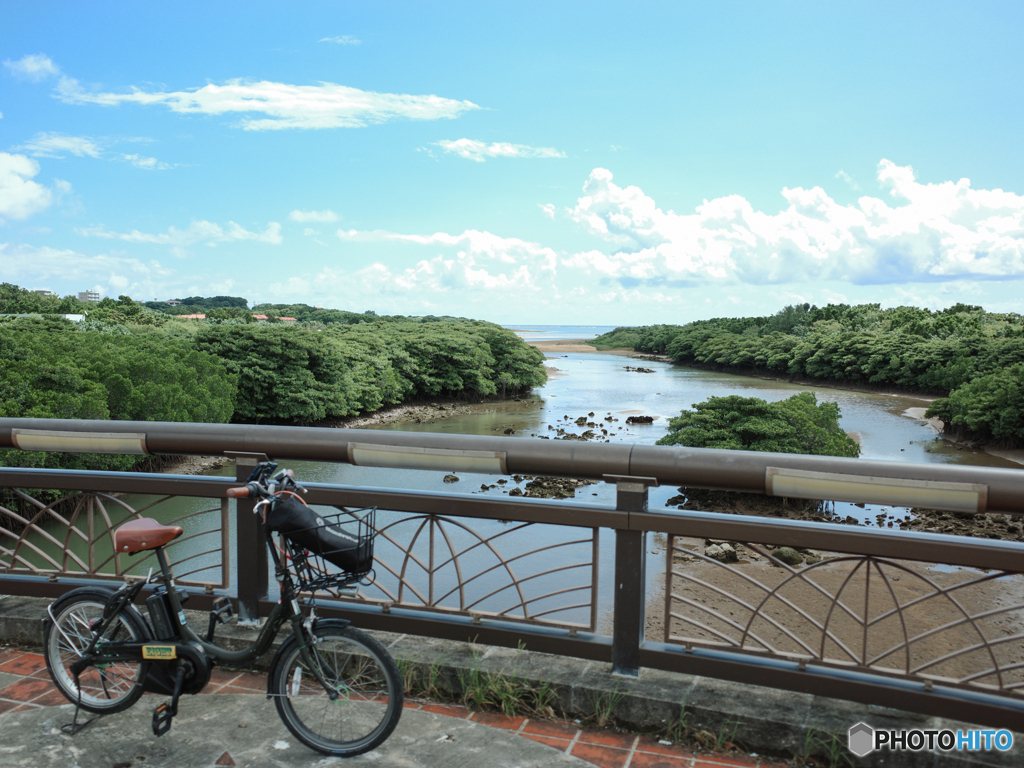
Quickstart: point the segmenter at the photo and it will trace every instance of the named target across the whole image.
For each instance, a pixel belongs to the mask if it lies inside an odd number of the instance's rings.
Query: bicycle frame
[[[303,659],[333,701],[340,694],[327,683],[308,650],[311,643],[305,630],[303,616],[289,571],[282,563],[273,544],[272,535],[268,530],[267,543],[281,587],[281,599],[268,616],[252,645],[236,651],[225,649],[203,639],[186,623],[181,603],[174,587],[173,576],[163,548],[156,549],[161,575],[155,579],[163,582],[167,588],[166,594],[174,619],[175,637],[164,640],[152,640],[141,642],[106,642],[98,653],[96,647],[101,631],[69,669],[77,675],[89,665],[128,661],[141,662],[169,662],[179,658],[195,657],[197,643],[208,659],[223,666],[241,666],[256,660],[268,650],[283,623],[290,620],[294,631],[303,641],[300,646]],[[148,580],[134,585],[120,595],[115,595],[115,605],[109,616],[104,617],[104,624],[115,617],[141,590]]]

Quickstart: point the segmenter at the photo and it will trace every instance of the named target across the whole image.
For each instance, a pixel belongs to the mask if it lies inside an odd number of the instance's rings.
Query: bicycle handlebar
[[[226,496],[229,498],[242,498],[250,496],[250,489],[247,487],[238,487],[236,488],[231,488],[226,491]]]

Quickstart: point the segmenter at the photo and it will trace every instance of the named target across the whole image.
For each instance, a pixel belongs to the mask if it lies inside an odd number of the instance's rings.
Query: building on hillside
[[[99,292],[92,290],[87,290],[82,292],[79,292],[77,296],[80,301],[89,302],[99,302],[101,298]]]
[[[180,306],[182,302],[178,300],[166,300],[164,303],[170,306]]]
[[[200,313],[198,314],[191,314],[181,315],[175,316],[179,319],[191,319],[202,320],[206,318],[205,314]]]
[[[270,320],[268,316],[264,314],[257,314],[253,313],[253,318],[258,321],[265,321]],[[282,322],[293,323],[297,322],[297,319],[293,317],[282,317],[276,318]]]
[[[34,289],[33,292],[45,298],[48,297],[56,296],[56,293],[48,289]]]

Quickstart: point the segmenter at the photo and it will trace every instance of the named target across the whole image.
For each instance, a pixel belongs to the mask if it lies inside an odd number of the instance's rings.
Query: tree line
[[[411,400],[427,398],[481,399],[516,395],[546,382],[542,354],[499,325],[473,320],[400,318],[363,315],[360,323],[306,321],[293,324],[253,323],[240,318],[180,320],[124,296],[86,305],[82,312],[64,313],[65,299],[41,296],[5,283],[0,290],[0,319],[0,417],[308,424],[328,422]],[[124,469],[138,458],[74,454],[34,454],[0,451],[0,464],[62,468]],[[87,319],[76,324],[59,316],[87,312]]]
[[[701,320],[683,325],[658,325],[617,328],[591,342],[600,349],[621,348],[671,357],[677,363],[763,375],[824,380],[838,384],[871,385],[939,396],[927,413],[938,417],[959,437],[1011,447],[1024,444],[1024,317],[1015,313],[989,313],[980,306],[958,304],[940,311],[903,306],[882,310],[879,304],[814,306],[805,304],[788,306],[771,316]]]

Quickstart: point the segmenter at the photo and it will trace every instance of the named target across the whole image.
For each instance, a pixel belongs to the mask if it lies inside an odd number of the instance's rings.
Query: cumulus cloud
[[[554,204],[538,204],[543,213],[547,218],[554,219],[555,217],[555,208]]]
[[[843,303],[874,300],[915,301],[937,307],[976,293],[1012,295],[1024,276],[1024,197],[1007,191],[973,189],[968,181],[928,183],[917,180],[912,169],[882,160],[877,171],[884,195],[862,197],[853,205],[839,205],[821,189],[783,188],[784,208],[775,214],[757,210],[740,195],[704,201],[691,214],[662,209],[638,187],[616,185],[609,170],[595,168],[567,216],[600,239],[592,248],[563,252],[532,241],[471,229],[458,233],[411,234],[380,230],[338,229],[337,237],[351,243],[400,243],[429,250],[427,257],[399,268],[391,260],[351,272],[335,266],[309,281],[316,292],[331,289],[353,301],[362,296],[378,296],[395,311],[450,311],[456,306],[515,321],[529,313],[571,320],[580,316],[651,322],[651,306],[671,307],[676,316],[713,312],[771,312],[784,303]],[[545,216],[555,213],[554,205],[538,205]]]
[[[102,227],[76,228],[76,233],[82,236],[121,240],[126,242],[164,245],[180,248],[202,243],[213,247],[218,243],[238,241],[256,241],[271,244],[280,244],[283,240],[280,233],[281,225],[271,221],[263,232],[254,232],[245,229],[233,221],[229,221],[225,227],[205,220],[193,220],[187,229],[183,230],[170,226],[167,232],[152,234],[133,230],[127,233],[111,232]]]
[[[60,76],[60,70],[51,59],[43,54],[25,55],[22,59],[13,62],[9,60],[4,61],[4,66],[16,77],[37,82],[52,76]]]
[[[328,209],[323,211],[309,211],[293,210],[289,215],[289,219],[296,222],[332,222],[337,221],[338,217],[334,212]]]
[[[565,153],[554,148],[542,147],[532,147],[525,145],[497,142],[489,144],[480,141],[464,138],[457,140],[444,140],[434,143],[447,153],[452,153],[464,158],[483,163],[488,158],[507,157],[530,158],[565,158]]]
[[[466,111],[481,108],[472,102],[444,98],[434,95],[416,95],[379,93],[326,82],[315,85],[296,85],[266,81],[230,80],[222,84],[212,84],[186,91],[148,91],[133,87],[129,93],[87,92],[75,79],[63,77],[57,85],[57,94],[65,103],[116,106],[123,104],[164,105],[176,113],[215,115],[262,113],[265,117],[243,117],[239,124],[244,130],[277,130],[293,128],[312,129],[362,127],[395,119],[428,120],[457,117]]]
[[[100,157],[101,149],[95,140],[89,137],[79,136],[71,136],[55,132],[40,132],[27,142],[14,148],[37,157],[62,158],[68,154],[72,154],[80,157],[85,156],[96,158]]]
[[[395,241],[437,248],[443,252],[430,259],[421,260],[413,267],[395,271],[383,264],[376,263],[361,270],[354,275],[367,289],[387,293],[415,291],[445,292],[463,290],[491,290],[540,291],[549,285],[559,257],[553,249],[516,238],[508,238],[476,230],[467,230],[460,234],[436,233],[428,235],[404,234],[382,231],[338,230],[337,235],[344,241]]]
[[[360,45],[362,41],[351,35],[342,35],[344,36],[328,37],[321,38],[318,42],[326,42],[341,45]]]
[[[611,255],[596,251],[573,254],[563,260],[564,265],[617,280],[622,284],[690,284],[709,281],[733,281],[757,284],[834,280],[857,284],[878,284],[1024,275],[1024,197],[1010,192],[972,189],[968,179],[938,183],[919,183],[911,168],[882,160],[877,175],[892,202],[866,196],[853,205],[839,205],[819,187],[782,189],[788,206],[777,215],[756,211],[745,198],[735,195],[704,202],[691,214],[682,215],[660,209],[638,186],[618,187],[608,169],[594,169],[570,216],[618,249]]]
[[[0,223],[5,219],[22,220],[49,207],[53,201],[53,194],[50,189],[32,180],[40,171],[38,163],[24,155],[0,152]],[[71,186],[65,182],[59,182],[58,192],[69,191]]]

